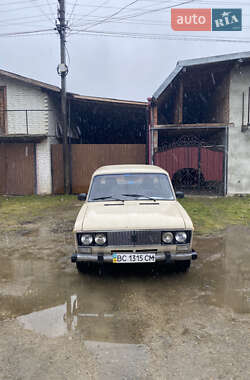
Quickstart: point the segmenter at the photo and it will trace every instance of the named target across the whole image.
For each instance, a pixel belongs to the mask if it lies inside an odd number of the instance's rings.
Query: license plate
[[[148,253],[144,254],[134,253],[114,253],[112,254],[113,258],[113,263],[151,263],[155,262],[155,253]]]

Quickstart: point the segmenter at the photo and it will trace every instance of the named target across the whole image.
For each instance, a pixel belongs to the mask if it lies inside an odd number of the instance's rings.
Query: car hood
[[[128,201],[126,202],[87,202],[80,211],[76,220],[74,231],[103,231],[116,230],[151,229],[194,229],[190,218],[181,205],[176,201],[159,201],[155,202],[149,201]]]

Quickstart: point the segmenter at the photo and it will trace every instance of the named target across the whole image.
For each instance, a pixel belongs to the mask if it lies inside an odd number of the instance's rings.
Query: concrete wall
[[[25,110],[44,110],[42,111],[34,111],[28,112],[28,134],[43,134],[49,136],[40,143],[36,143],[36,161],[37,183],[37,194],[48,194],[52,193],[51,153],[51,144],[57,142],[55,136],[57,121],[59,116],[52,96],[43,91],[39,88],[22,82],[17,80],[1,77],[0,78],[0,86],[6,86],[7,100],[7,110],[17,110],[7,112],[7,123],[6,134],[26,134],[27,132]]]
[[[247,122],[247,113],[248,91],[250,84],[250,65],[241,65],[243,66],[236,65],[231,72],[230,78],[229,101],[229,122],[234,123],[235,127],[229,127],[228,165],[228,195],[250,193],[250,129],[246,132],[241,132],[242,116],[242,92],[245,91],[245,114],[244,112],[245,125]]]

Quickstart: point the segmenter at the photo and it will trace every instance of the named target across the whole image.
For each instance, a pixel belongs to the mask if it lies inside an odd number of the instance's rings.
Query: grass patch
[[[25,223],[31,223],[37,218],[42,217],[52,211],[57,209],[62,210],[69,207],[70,208],[76,201],[76,195],[41,196],[33,195],[31,196],[0,196],[0,229],[6,229],[15,230],[19,226]]]
[[[236,224],[241,225],[246,225],[250,226],[250,196],[244,197],[230,197],[224,198],[192,197],[185,198],[179,201],[189,214],[195,226],[196,233],[200,234],[204,234],[216,232],[222,230],[227,226]]]
[[[209,234],[223,230],[226,226],[235,224],[242,225],[246,225],[250,226],[250,196],[245,197],[212,198],[206,197],[188,197],[179,201],[191,217],[195,227],[196,233],[201,234]],[[53,215],[54,212],[64,215],[64,220],[71,217],[72,211],[77,212],[75,205],[79,204],[75,195],[41,196],[33,195],[35,196],[26,196],[12,197],[0,196],[0,229],[9,230],[13,230],[17,229],[25,223],[31,223],[40,217],[44,217],[47,215]]]

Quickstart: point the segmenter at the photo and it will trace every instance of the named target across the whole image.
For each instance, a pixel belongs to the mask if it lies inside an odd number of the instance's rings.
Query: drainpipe
[[[145,110],[146,128],[146,141],[145,154],[145,158],[146,164],[149,164],[149,137],[150,119],[150,114],[149,103],[148,103]],[[148,97],[147,101],[149,99]]]
[[[149,148],[150,146],[149,155],[149,162],[152,166],[154,163],[154,122],[155,124],[154,115],[154,111],[155,99],[153,98],[148,98],[149,116]]]

